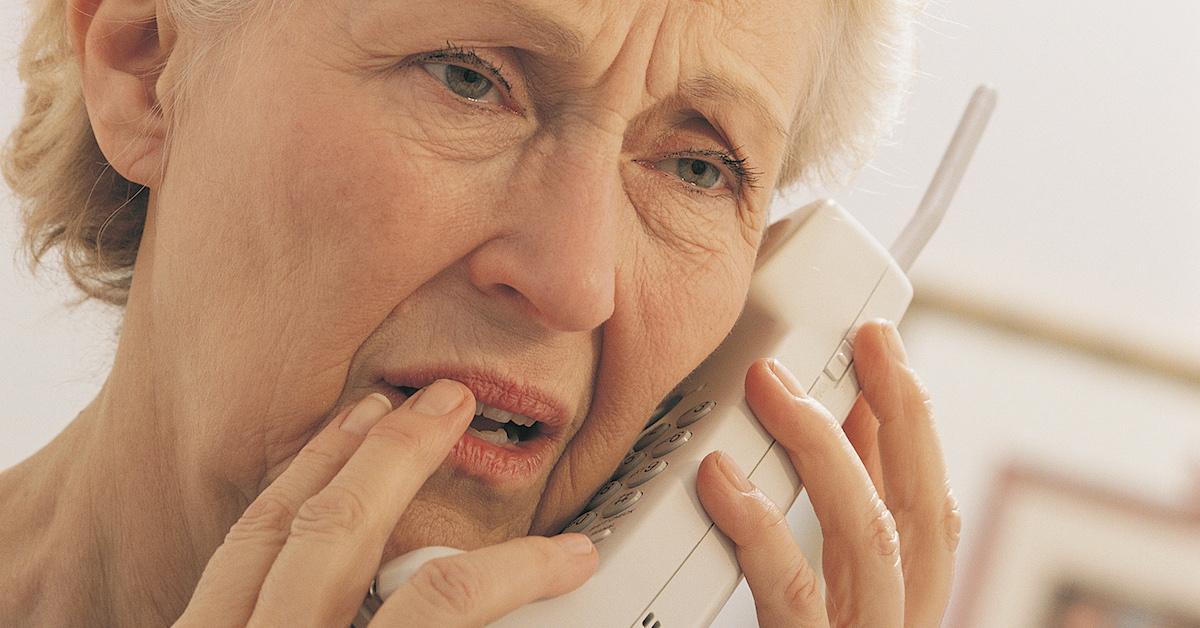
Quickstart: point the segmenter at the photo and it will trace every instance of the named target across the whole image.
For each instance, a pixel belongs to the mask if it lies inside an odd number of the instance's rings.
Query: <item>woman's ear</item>
[[[159,95],[171,93],[170,86],[159,85],[174,38],[155,0],[69,0],[71,40],[82,66],[83,92],[89,119],[100,150],[113,168],[126,179],[154,189],[161,181],[167,126]]]

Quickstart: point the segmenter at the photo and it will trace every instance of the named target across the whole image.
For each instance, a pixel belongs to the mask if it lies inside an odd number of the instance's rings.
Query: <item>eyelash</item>
[[[726,170],[733,174],[735,185],[734,194],[740,197],[746,189],[752,190],[757,189],[761,171],[747,166],[747,159],[741,155],[741,146],[735,146],[732,155],[719,151],[701,149],[670,154],[660,159],[689,158],[706,158],[715,160],[724,166]],[[473,49],[466,49],[448,41],[445,48],[426,54],[418,59],[418,63],[457,61],[475,69],[482,69],[492,78],[504,87],[506,93],[511,95],[512,87],[502,73],[502,68],[494,65],[480,56]],[[714,196],[711,192],[681,180],[679,181],[686,191],[710,197]],[[456,95],[459,100],[465,99]]]
[[[465,49],[448,41],[444,49],[429,53],[420,58],[419,62],[448,61],[458,61],[485,71],[503,86],[507,92],[511,93],[512,89],[510,84],[504,76],[501,69],[476,54],[474,50]]]

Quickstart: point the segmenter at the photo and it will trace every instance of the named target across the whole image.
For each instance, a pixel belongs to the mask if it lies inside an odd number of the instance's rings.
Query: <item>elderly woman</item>
[[[385,603],[374,625],[477,625],[582,584],[599,564],[595,547],[580,533],[555,536],[613,471],[659,401],[725,338],[742,309],[773,190],[860,159],[887,121],[904,74],[913,9],[898,0],[324,0],[39,0],[21,61],[28,108],[9,145],[5,174],[22,203],[32,261],[59,247],[69,276],[86,295],[125,308],[113,366],[98,396],[47,446],[0,477],[0,625],[346,625],[380,563],[427,544],[470,550],[429,564]],[[716,524],[734,541],[763,625],[934,626],[949,598],[957,520],[925,394],[908,367],[894,326],[874,322],[856,333],[857,368],[864,392],[843,431],[776,361],[760,360],[746,374],[747,401],[797,464],[825,532],[827,592],[797,549],[781,512],[716,451],[701,464],[697,489]],[[521,415],[515,442],[493,443],[476,403]]]

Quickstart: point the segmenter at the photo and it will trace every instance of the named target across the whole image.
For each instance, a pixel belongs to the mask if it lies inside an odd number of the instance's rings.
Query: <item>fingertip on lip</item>
[[[557,431],[569,426],[572,418],[567,410],[568,404],[552,394],[529,383],[518,382],[495,373],[483,371],[469,371],[448,367],[441,367],[409,371],[392,371],[384,374],[383,383],[394,388],[401,389],[440,379],[450,379],[464,386],[474,397],[475,402],[529,418]]]
[[[374,392],[367,396],[369,398],[373,398],[383,403],[387,408],[389,412],[394,409],[392,402],[386,396],[378,392]]]

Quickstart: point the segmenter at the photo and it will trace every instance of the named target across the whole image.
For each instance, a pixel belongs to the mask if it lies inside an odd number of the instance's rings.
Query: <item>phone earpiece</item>
[[[756,269],[760,267],[773,256],[776,251],[787,241],[820,206],[820,203],[813,203],[802,208],[795,210],[767,227],[764,232],[763,239],[760,245],[755,264]]]

